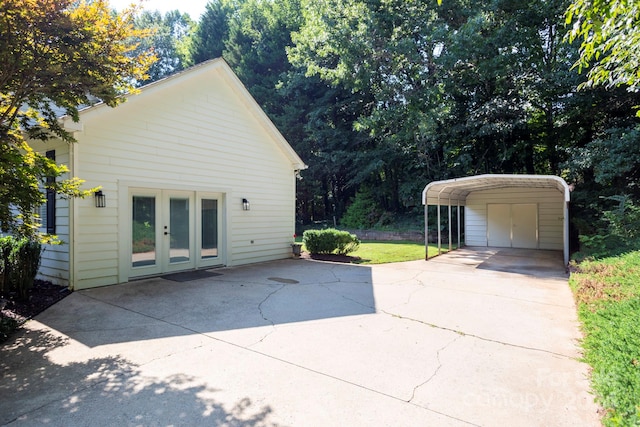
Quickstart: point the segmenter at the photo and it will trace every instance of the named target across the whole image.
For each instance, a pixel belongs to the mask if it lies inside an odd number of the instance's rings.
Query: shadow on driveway
[[[48,355],[68,345],[70,339],[45,330],[26,330],[11,343],[2,348],[0,392],[0,425],[73,425],[75,419],[79,425],[84,425],[88,419],[95,426],[118,425],[158,425],[161,419],[163,425],[207,425],[212,426],[247,425],[276,426],[268,420],[272,410],[268,405],[257,407],[248,397],[240,400],[233,407],[227,408],[213,397],[218,391],[189,375],[175,374],[164,378],[145,375],[134,365],[119,356],[108,356],[61,364],[50,360]],[[32,416],[37,411],[59,415],[60,419],[55,418]],[[16,394],[22,397],[15,400]]]
[[[148,279],[115,286],[79,291],[66,298],[64,305],[54,306],[37,318],[43,323],[90,347],[122,342],[148,340],[201,333],[209,333],[250,328],[269,327],[280,324],[376,313],[371,268],[364,266],[287,260],[234,268],[215,269],[217,275],[187,282],[178,282],[161,278]]]

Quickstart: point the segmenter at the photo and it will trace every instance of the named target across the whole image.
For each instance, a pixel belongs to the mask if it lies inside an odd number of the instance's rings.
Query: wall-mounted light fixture
[[[242,201],[243,210],[247,211],[250,210],[250,205],[249,201],[245,198],[243,198]]]
[[[94,193],[95,207],[98,208],[102,208],[106,207],[106,197],[103,193],[102,190],[99,190]]]

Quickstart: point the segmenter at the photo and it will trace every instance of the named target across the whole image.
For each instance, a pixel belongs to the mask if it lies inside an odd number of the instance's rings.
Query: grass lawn
[[[417,260],[423,260],[425,257],[425,248],[424,243],[419,243],[407,241],[362,241],[357,251],[348,255],[359,257],[359,261],[354,262],[358,264],[378,264]],[[429,245],[429,257],[435,256],[438,252],[437,245]],[[448,252],[448,245],[447,248],[442,247],[443,253]]]
[[[592,386],[597,400],[605,410],[603,422],[604,426],[640,426],[640,250],[626,254],[597,261],[583,262],[577,266],[577,271],[571,275],[570,285],[575,295],[578,306],[578,312],[584,334],[583,348],[585,362],[592,366]]]
[[[425,250],[424,243],[419,243],[411,241],[362,241],[357,251],[350,253],[350,256],[358,257],[361,259],[353,262],[359,264],[378,264],[417,260],[421,260],[425,258]],[[437,245],[429,244],[429,258],[438,254]],[[448,252],[448,246],[442,246],[442,253]],[[302,237],[298,236],[295,241],[302,244]],[[304,245],[302,250],[307,251]]]

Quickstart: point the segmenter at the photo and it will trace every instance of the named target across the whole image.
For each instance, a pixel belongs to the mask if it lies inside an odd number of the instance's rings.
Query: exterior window
[[[218,215],[218,201],[215,199],[202,199],[201,222],[201,258],[204,259],[214,258],[218,256],[218,225],[217,221]]]
[[[55,234],[56,230],[56,202],[55,191],[47,188],[46,191],[46,202],[42,211],[41,217],[42,221],[42,226],[46,228],[46,232],[49,234]],[[55,161],[55,150],[51,150],[46,152],[46,157],[54,161]],[[55,177],[47,177],[46,180],[47,184],[53,183],[55,181]]]
[[[132,267],[139,267],[156,265],[156,198],[153,196],[133,196],[132,209]]]

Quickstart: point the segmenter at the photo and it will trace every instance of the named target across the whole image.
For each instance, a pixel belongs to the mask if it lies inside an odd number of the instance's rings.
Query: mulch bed
[[[0,311],[0,315],[4,317],[16,320],[20,324],[33,317],[52,305],[69,295],[71,292],[67,287],[57,286],[48,281],[36,280],[33,287],[29,292],[29,298],[25,301],[21,301],[5,296],[8,300],[5,307]]]
[[[302,252],[300,258],[305,259],[311,259],[315,260],[335,262],[342,263],[355,263],[361,260],[361,258],[352,256],[345,255],[331,254],[311,254],[307,252]]]

